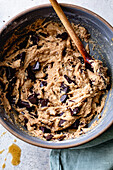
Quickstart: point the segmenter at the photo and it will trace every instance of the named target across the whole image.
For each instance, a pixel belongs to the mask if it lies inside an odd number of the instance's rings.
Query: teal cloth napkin
[[[51,170],[113,170],[113,124],[109,129],[100,136],[93,140],[92,141],[80,146],[68,149],[53,149],[50,154],[50,166]]]

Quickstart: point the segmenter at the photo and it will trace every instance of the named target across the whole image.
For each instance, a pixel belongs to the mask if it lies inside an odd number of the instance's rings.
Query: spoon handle
[[[85,63],[89,61],[91,58],[91,57],[87,52],[82,43],[77,35],[74,31],[71,25],[63,11],[60,6],[56,0],[50,0],[52,6],[60,19],[64,26],[71,38],[74,42],[79,51],[84,59],[84,61]]]

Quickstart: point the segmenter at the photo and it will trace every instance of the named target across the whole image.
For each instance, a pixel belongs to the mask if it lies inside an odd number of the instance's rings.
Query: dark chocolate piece
[[[67,136],[65,135],[60,137],[59,136],[58,140],[61,141]]]
[[[40,131],[41,129],[43,133],[51,133],[51,130],[46,128],[46,127],[41,126],[40,128],[39,126]]]
[[[71,125],[70,129],[71,128],[77,129],[79,125],[79,119],[78,119]]]
[[[40,63],[37,61],[32,67],[32,71],[39,71],[40,69]]]
[[[19,106],[21,108],[26,107],[28,110],[30,107],[29,103],[21,100],[19,100],[17,104],[17,106]]]
[[[41,81],[40,86],[40,87],[47,86],[47,81]]]
[[[59,34],[55,37],[57,38],[61,38],[62,40],[66,40],[68,37],[68,33],[66,32],[61,33],[63,34]]]
[[[31,36],[31,40],[33,43],[33,45],[37,45],[39,40],[38,34],[37,36],[36,34]]]
[[[61,85],[61,91],[65,91],[63,92],[67,93],[69,92],[69,86],[65,84],[62,82]]]
[[[84,61],[83,57],[78,57],[82,65],[83,63],[84,65]]]
[[[80,108],[78,107],[74,108],[73,111],[70,107],[71,115],[74,116],[75,116],[78,112],[79,114]]]
[[[68,95],[64,94],[66,95],[62,95],[60,99],[61,102],[64,103],[65,103],[68,97]]]
[[[47,141],[51,140],[53,136],[54,135],[49,134],[51,135],[45,136],[45,137]]]
[[[44,37],[47,38],[47,34],[46,34],[42,32],[39,33],[39,34]]]
[[[10,67],[6,67],[6,75],[8,80],[9,80],[15,76],[16,69],[14,69]]]
[[[70,85],[73,81],[74,84],[76,84],[74,80],[72,80],[66,75],[64,75],[64,77]]]
[[[29,101],[33,104],[37,104],[37,97],[34,93],[32,96],[31,94],[28,98]]]
[[[61,119],[59,122],[58,126],[61,127],[62,127],[62,125],[66,120]]]
[[[49,100],[47,99],[39,99],[39,103],[41,104],[41,107],[46,107],[48,104]]]

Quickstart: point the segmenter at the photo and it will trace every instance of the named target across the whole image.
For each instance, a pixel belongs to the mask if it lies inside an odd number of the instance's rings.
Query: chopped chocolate
[[[9,80],[15,76],[16,69],[14,69],[10,67],[6,67],[6,71],[7,79]]]
[[[62,95],[60,99],[61,102],[64,103],[65,103],[68,97],[68,95],[64,94],[66,95]]]
[[[79,125],[79,119],[77,119],[71,126],[71,128],[77,129]]]
[[[60,112],[62,113],[57,114],[57,116],[61,116],[65,113],[64,112]]]
[[[37,61],[32,67],[32,71],[39,71],[41,67],[40,68],[40,63]]]
[[[66,32],[61,33],[63,34],[59,34],[55,37],[57,38],[61,38],[62,40],[66,40],[68,37],[68,33]]]
[[[28,98],[29,101],[33,104],[37,104],[37,97],[34,93],[32,96],[31,94]]]
[[[85,101],[83,102],[87,102],[87,98],[83,100]]]
[[[36,35],[31,35],[31,40],[33,43],[33,45],[37,45],[39,40],[39,39],[38,35],[34,34]]]
[[[68,88],[70,87],[62,82],[61,85],[61,91],[65,91],[63,92],[68,93],[70,89]]]
[[[39,129],[44,133],[51,133],[51,130],[46,128],[47,127],[40,126]]]
[[[19,100],[17,104],[17,106],[21,108],[26,107],[28,110],[30,107],[29,103],[21,100]]]
[[[39,33],[39,34],[44,37],[47,38],[48,35],[42,32]]]
[[[32,70],[31,66],[28,66],[27,70],[28,72],[28,78],[32,80],[33,81],[35,81],[36,77],[35,79],[35,74],[36,73],[32,72]]]
[[[70,85],[72,82],[75,84],[77,83],[75,81],[70,79],[67,75],[64,75],[64,77]]]
[[[28,38],[27,36],[25,39],[25,40],[20,43],[19,46],[20,49],[25,48],[27,46]]]
[[[25,114],[22,110],[21,114],[24,115]]]
[[[73,111],[70,107],[71,115],[74,116],[75,116],[78,112],[79,114],[80,108],[78,107],[74,108]]]
[[[40,86],[40,87],[47,86],[47,81],[41,81]]]
[[[45,137],[47,141],[51,140],[53,136],[54,135],[49,134],[51,135],[45,136]]]
[[[44,80],[47,80],[48,78],[48,74],[46,74],[44,78]]]
[[[85,63],[86,68],[88,69],[92,72],[94,72],[93,68],[92,68],[91,64],[87,63]]]
[[[83,63],[84,65],[84,61],[83,57],[78,57],[82,65]]]
[[[66,54],[66,47],[65,47],[62,52],[62,56],[65,56]]]
[[[58,140],[61,141],[67,136],[65,135],[60,137],[59,136]]]
[[[61,127],[62,127],[62,125],[66,120],[61,119],[59,122],[58,126]]]
[[[41,104],[41,107],[46,107],[48,104],[49,100],[47,99],[39,99],[39,103]]]

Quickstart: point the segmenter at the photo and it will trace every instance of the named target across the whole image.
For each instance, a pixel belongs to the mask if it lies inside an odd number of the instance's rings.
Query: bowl
[[[10,120],[8,116],[5,112],[2,106],[0,106],[0,122],[7,130],[20,139],[30,144],[35,145],[40,147],[49,148],[59,149],[62,148],[69,148],[81,145],[86,143],[94,139],[104,132],[112,125],[113,119],[113,96],[113,87],[112,89],[113,81],[113,40],[113,28],[102,18],[96,14],[88,10],[78,6],[67,4],[61,4],[61,6],[64,12],[70,21],[76,24],[80,24],[86,28],[91,35],[91,39],[93,43],[94,44],[90,44],[90,55],[91,55],[95,54],[95,58],[98,58],[103,61],[104,65],[108,67],[108,73],[111,79],[111,84],[109,88],[105,105],[103,110],[101,114],[103,118],[99,122],[96,126],[86,133],[75,139],[71,139],[58,142],[49,141],[45,141],[38,138],[30,135],[26,132],[21,130],[21,128],[16,124],[12,114],[12,120]],[[0,61],[1,63],[3,59],[2,52],[4,48],[5,43],[12,35],[15,30],[20,30],[18,31],[21,35],[21,30],[28,25],[32,23],[39,18],[46,18],[46,21],[53,20],[59,20],[55,12],[50,4],[46,4],[48,5],[37,6],[29,9],[19,14],[10,20],[9,22],[4,25],[0,32]],[[95,43],[95,48],[93,52],[92,48],[92,45],[94,45]]]

